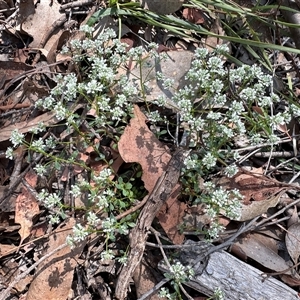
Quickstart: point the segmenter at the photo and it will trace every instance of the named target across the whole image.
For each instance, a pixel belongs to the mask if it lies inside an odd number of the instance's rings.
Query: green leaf
[[[125,184],[125,188],[128,190],[132,188],[132,184],[128,182]]]

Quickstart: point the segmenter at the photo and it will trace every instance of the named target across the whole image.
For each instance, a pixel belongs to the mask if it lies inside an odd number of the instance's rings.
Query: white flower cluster
[[[62,120],[66,119],[66,125],[71,126],[76,124],[76,116],[69,110],[70,104],[75,103],[80,95],[90,104],[90,108],[96,109],[96,117],[94,122],[98,127],[102,127],[113,122],[119,121],[131,113],[132,105],[131,99],[136,97],[138,93],[137,87],[128,82],[126,76],[119,77],[118,72],[119,68],[130,58],[135,59],[140,59],[143,51],[142,47],[126,50],[129,45],[121,43],[118,39],[115,39],[115,32],[111,29],[107,29],[94,40],[90,38],[82,40],[72,40],[69,47],[63,47],[63,53],[71,53],[75,62],[79,65],[83,62],[88,65],[85,70],[83,80],[79,81],[76,75],[73,73],[63,76],[59,74],[56,77],[56,86],[51,91],[49,96],[36,102],[36,106],[45,110],[55,110],[57,120]],[[81,29],[90,37],[93,29],[85,24]],[[112,96],[110,93],[112,86],[119,86],[118,90],[122,92]]]
[[[181,283],[186,281],[192,279],[195,274],[193,268],[190,266],[186,266],[186,267],[181,264],[181,262],[177,261],[176,263],[171,265],[169,272],[164,274],[166,278],[172,279],[175,283]]]
[[[206,182],[204,185],[205,190],[201,196],[197,199],[197,203],[201,202],[206,204],[206,211],[209,217],[213,220],[215,220],[218,214],[221,213],[231,219],[237,219],[240,215],[241,204],[240,200],[244,197],[236,189],[227,191],[222,188],[217,188],[214,183],[210,182]],[[218,234],[223,228],[216,222],[212,222],[210,227],[209,234],[211,238],[217,238]]]

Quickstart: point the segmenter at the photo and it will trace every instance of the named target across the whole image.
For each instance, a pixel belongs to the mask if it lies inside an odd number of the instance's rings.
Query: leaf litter
[[[24,256],[28,256],[31,265],[38,261],[42,256],[50,253],[63,244],[75,223],[74,217],[69,217],[67,222],[58,226],[48,236],[45,215],[45,211],[41,210],[34,193],[21,180],[25,180],[33,190],[44,188],[52,189],[56,188],[65,189],[69,183],[69,176],[77,175],[79,180],[84,181],[84,169],[77,165],[71,170],[65,167],[64,172],[53,174],[48,183],[39,182],[36,174],[31,167],[27,169],[30,153],[19,152],[20,170],[15,174],[10,162],[3,154],[0,158],[1,182],[0,190],[1,204],[0,227],[2,235],[0,247],[1,267],[0,280],[8,287],[15,275],[24,274],[13,288],[20,298],[27,293],[26,299],[68,299],[74,280],[74,273],[84,260],[84,243],[74,249],[67,247],[54,253],[46,260],[37,265],[33,277],[24,263]],[[38,3],[31,1],[22,1],[18,4],[19,14],[17,31],[9,26],[1,30],[2,42],[7,45],[18,44],[13,58],[8,59],[9,54],[2,56],[0,64],[1,114],[2,112],[0,141],[2,150],[6,149],[12,132],[17,129],[22,133],[28,133],[42,121],[47,128],[57,125],[59,138],[64,139],[70,134],[67,129],[61,130],[59,122],[55,117],[55,112],[37,113],[33,102],[49,93],[50,86],[44,82],[55,72],[68,72],[72,67],[69,58],[60,54],[61,47],[65,40],[72,40],[72,27],[83,20],[76,19],[67,24],[64,7],[56,1],[42,1]],[[121,136],[117,151],[112,143],[103,146],[115,161],[112,165],[115,174],[110,177],[112,181],[124,166],[124,162],[128,164],[139,163],[142,170],[142,181],[149,195],[162,174],[165,170],[171,157],[169,148],[155,136],[148,126],[148,119],[139,106],[135,104],[132,118]],[[259,215],[271,215],[280,204],[282,195],[298,188],[284,185],[265,176],[241,171],[231,181],[224,177],[219,184],[230,189],[238,188],[244,196],[243,203],[243,213],[240,221],[250,220]],[[281,250],[273,237],[264,238],[254,232],[239,240],[234,246],[247,257],[251,258],[269,270],[279,272],[290,269],[281,276],[286,283],[294,286],[299,282],[298,273],[289,267],[291,262],[283,259],[279,254]],[[185,84],[183,78],[189,67],[193,55],[191,51],[182,50],[169,52],[169,61],[159,66],[165,74],[175,79],[175,86],[169,91],[163,91],[152,72],[158,67],[153,60],[146,59],[142,74],[149,76],[152,89],[146,99],[151,103],[161,92],[171,96],[177,88]],[[171,242],[177,245],[181,244],[186,236],[179,229],[185,214],[191,210],[185,202],[180,199],[182,185],[178,183],[170,197],[157,215],[157,219]],[[296,217],[295,223],[288,227],[285,241],[279,240],[284,244],[293,264],[297,264],[299,257],[299,221]],[[88,163],[93,171],[98,174],[109,166],[95,159],[97,152],[84,146],[77,156],[78,161]],[[180,9],[183,1],[166,1],[160,5],[153,5],[154,1],[141,1],[146,8],[161,14],[170,14]],[[183,17],[196,24],[205,24],[204,12],[198,9],[184,8]],[[214,37],[208,37],[205,42],[210,50],[223,41]],[[212,32],[223,35],[224,31],[218,19],[214,19]],[[137,285],[137,294],[141,295],[156,284],[153,277],[141,293]],[[185,217],[196,214],[206,217],[205,210],[201,206]],[[11,181],[18,183],[13,191],[17,196],[8,194],[8,185],[13,186]],[[134,36],[123,37],[133,48],[136,42]],[[76,208],[87,206],[86,202],[76,202],[72,214],[76,214]],[[127,35],[133,30],[129,25],[122,28],[122,35]],[[99,255],[96,245],[91,244],[89,250],[95,255]],[[139,74],[134,68],[127,80],[131,80]],[[14,259],[20,251],[24,251],[18,265]],[[39,50],[44,64],[32,55]],[[7,19],[11,16],[9,9],[15,5],[8,1],[6,5],[8,10]],[[100,280],[101,275],[91,272],[93,280]],[[279,131],[288,134],[285,123]],[[86,15],[91,2],[85,2]],[[24,36],[31,41],[24,46]],[[104,142],[101,137],[95,143]],[[19,271],[15,274],[10,273],[15,269]],[[152,256],[152,262],[156,264],[156,260]],[[169,108],[174,109],[172,101]],[[83,109],[78,106],[74,111]],[[78,278],[76,284],[80,286]],[[81,295],[88,295],[87,291]]]

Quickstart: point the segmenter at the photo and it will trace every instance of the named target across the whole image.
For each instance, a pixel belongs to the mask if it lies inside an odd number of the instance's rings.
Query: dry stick
[[[18,179],[20,175],[23,161],[23,158],[25,151],[24,147],[22,145],[17,149],[16,154],[15,156],[14,154],[14,166],[12,174],[11,172],[9,188],[10,190],[12,186],[13,186]]]
[[[273,158],[277,157],[282,158],[289,158],[293,157],[294,159],[295,155],[294,152],[290,151],[276,151],[272,153],[270,152],[258,152],[253,155],[255,157],[265,158],[268,157],[268,159],[271,155],[272,157]]]
[[[29,107],[32,105],[29,103],[23,103],[19,104],[13,104],[2,106],[0,106],[0,110],[5,111],[10,109],[14,109],[25,108]]]
[[[78,0],[80,1],[75,1],[68,3],[65,4],[60,6],[60,10],[65,10],[70,8],[79,7],[91,4],[93,4],[93,0]]]
[[[170,161],[166,170],[158,180],[139,216],[136,225],[132,230],[130,234],[130,251],[128,257],[128,264],[122,268],[118,278],[115,294],[116,298],[122,300],[126,297],[129,284],[135,270],[142,258],[144,252],[146,240],[153,220],[163,204],[167,200],[178,181],[183,163],[189,152],[183,150],[179,147],[176,151]]]
[[[60,246],[47,254],[40,259],[30,267],[24,272],[16,277],[15,278],[4,291],[1,292],[0,296],[0,300],[6,300],[8,297],[10,293],[10,292],[16,284],[26,276],[32,271],[41,263],[55,253],[69,245],[66,243]]]
[[[23,178],[24,178],[26,174],[32,167],[34,165],[41,159],[42,155],[43,154],[39,154],[35,160],[35,161],[30,163],[22,173],[20,174],[19,175],[13,183],[9,188],[5,195],[4,196],[0,198],[0,205],[16,190],[17,186],[21,183],[22,179]]]

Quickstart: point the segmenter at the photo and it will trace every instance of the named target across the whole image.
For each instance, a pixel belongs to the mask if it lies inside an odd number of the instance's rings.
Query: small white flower
[[[207,167],[207,169],[213,168],[216,164],[216,159],[211,153],[207,153],[202,160],[203,165]]]
[[[159,292],[158,296],[160,297],[158,298],[166,298],[170,300],[173,299],[171,294],[168,288],[162,287]]]
[[[8,147],[5,154],[6,158],[7,158],[11,160],[13,160],[14,156],[14,151],[12,147]]]
[[[106,218],[102,223],[102,227],[104,232],[110,233],[114,231],[116,222],[115,218]]]
[[[67,114],[67,109],[65,107],[64,108],[60,102],[56,104],[54,108],[55,114],[56,112],[56,117],[58,120],[62,120],[66,118]]]
[[[46,174],[47,172],[47,170],[45,166],[40,164],[37,164],[35,168],[34,166],[34,169],[37,173],[38,176],[42,176]]]
[[[194,271],[190,266],[186,267],[184,267],[178,260],[175,264],[171,265],[170,269],[170,273],[165,274],[166,277],[172,279],[176,282],[183,282],[187,280],[192,278],[194,275]]]
[[[60,223],[60,219],[59,216],[55,215],[50,215],[50,217],[49,222],[54,225],[55,224],[59,224]]]
[[[233,164],[228,166],[225,169],[225,175],[229,177],[233,177],[238,171],[238,169],[236,165]]]
[[[78,185],[73,185],[71,186],[71,190],[70,192],[75,198],[80,197],[82,193],[81,190],[80,186]]]
[[[87,94],[95,94],[102,91],[104,88],[104,86],[94,79],[90,80],[85,86],[85,90]]]
[[[280,141],[280,139],[277,135],[273,134],[270,134],[268,137],[268,143],[273,144],[275,144]]]
[[[103,251],[100,255],[101,259],[101,261],[112,260],[113,260],[115,256],[112,250],[108,249],[110,250]]]
[[[197,48],[195,52],[195,58],[201,60],[205,60],[208,54],[208,50],[205,48]]]
[[[120,234],[127,235],[129,234],[129,230],[126,224],[123,224],[119,226],[118,231]]]
[[[75,242],[77,242],[85,240],[85,239],[88,235],[89,234],[87,230],[80,224],[76,224],[73,228],[73,238]]]
[[[31,147],[37,149],[37,151],[40,150],[45,150],[46,147],[42,138],[39,138],[39,139],[32,142]]]
[[[163,120],[163,118],[161,117],[159,112],[157,111],[149,111],[151,112],[147,113],[147,119],[151,122],[155,123]]]
[[[93,32],[94,28],[88,25],[81,25],[80,27],[80,31],[87,33],[91,35]]]
[[[38,127],[34,127],[29,130],[29,132],[31,132],[35,134],[40,133],[38,132],[42,132],[46,130],[46,127],[43,122],[39,122],[37,126]]]
[[[16,129],[12,131],[11,135],[10,140],[12,143],[14,147],[16,147],[22,143],[23,142],[24,134],[19,132],[18,129]]]
[[[217,45],[215,50],[213,51],[217,54],[228,54],[229,52],[229,48],[227,44],[220,44],[222,45]]]
[[[117,258],[117,261],[125,266],[126,266],[128,261],[128,257],[124,255],[124,256]]]
[[[90,201],[93,202],[95,202],[97,206],[101,209],[101,208],[105,208],[109,206],[109,204],[108,197],[104,195],[104,192],[103,194],[95,196],[94,201]],[[89,199],[91,199],[90,197],[89,195]],[[97,204],[96,202],[97,200]]]
[[[219,288],[219,287],[215,289],[214,294],[214,299],[219,300],[225,300],[225,296],[223,291]]]
[[[210,111],[209,112],[207,116],[207,119],[216,120],[220,120],[222,118],[222,114],[220,112],[216,112]]]
[[[194,169],[199,165],[198,158],[197,156],[191,156],[193,155],[189,156],[185,159],[184,163],[185,167],[187,170],[192,169]]]
[[[251,145],[257,145],[262,143],[263,141],[263,140],[260,134],[254,134],[250,137],[250,141]]]
[[[52,149],[54,149],[56,146],[56,141],[54,137],[51,136],[49,137],[45,140],[45,144],[47,148]]]
[[[101,221],[100,220],[95,213],[91,212],[89,212],[87,218],[88,224],[93,227],[97,225],[99,225],[97,224]]]
[[[209,236],[211,240],[213,240],[219,237],[219,235],[223,230],[224,232],[225,227],[220,224],[216,222],[212,222],[210,225],[210,227],[208,231]]]

